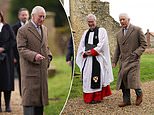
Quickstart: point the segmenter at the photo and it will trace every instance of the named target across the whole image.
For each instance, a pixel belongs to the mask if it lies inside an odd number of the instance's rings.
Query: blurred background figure
[[[0,12],[0,112],[2,112],[1,101],[1,93],[4,92],[5,107],[5,111],[7,112],[11,112],[10,102],[11,96],[11,91],[15,90],[14,89],[14,61],[13,48],[15,44],[15,39],[13,31],[9,24],[6,23],[4,19],[3,14],[4,13]]]
[[[72,68],[72,73],[73,75],[73,71],[74,67],[73,69],[74,63],[74,50],[73,43],[73,39],[72,34],[68,42],[67,47],[66,61],[68,65],[70,65]]]
[[[20,8],[18,12],[18,20],[12,27],[16,37],[17,33],[17,32],[19,28],[27,23],[29,19],[29,13],[28,9],[24,8]],[[17,48],[17,44],[14,48],[15,61],[15,65],[17,73],[17,75],[19,79],[19,87],[20,97],[21,95],[21,78],[20,67],[19,58],[19,54]]]

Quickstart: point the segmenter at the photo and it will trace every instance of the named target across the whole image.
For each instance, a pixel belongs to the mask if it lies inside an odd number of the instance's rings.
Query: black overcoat
[[[13,60],[14,60],[13,48],[15,44],[15,37],[12,29],[8,24],[4,24],[2,28],[2,31],[0,33],[0,47],[3,47],[5,50],[2,52],[6,55],[3,61],[0,61],[0,91],[9,90],[14,90],[14,64]]]

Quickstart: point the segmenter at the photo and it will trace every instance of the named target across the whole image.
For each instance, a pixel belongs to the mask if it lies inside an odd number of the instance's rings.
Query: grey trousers
[[[39,107],[33,106],[23,106],[23,109],[24,115],[43,115],[43,106]]]
[[[123,96],[123,101],[126,103],[130,103],[131,101],[130,100],[131,96],[130,93],[130,89],[126,89],[124,86],[123,81],[121,85]],[[135,89],[136,94],[137,96],[141,96],[142,92],[142,90],[140,89]]]

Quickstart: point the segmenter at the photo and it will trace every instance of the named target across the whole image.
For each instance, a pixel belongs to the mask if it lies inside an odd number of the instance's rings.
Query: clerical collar
[[[94,28],[90,28],[89,31],[91,32],[95,32],[93,31],[97,28],[96,27]]]

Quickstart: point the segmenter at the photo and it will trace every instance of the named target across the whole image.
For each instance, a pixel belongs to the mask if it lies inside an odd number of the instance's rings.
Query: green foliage
[[[17,20],[18,10],[23,7],[27,8],[31,14],[31,12],[32,8],[36,6],[37,5],[43,6],[44,7],[46,11],[50,11],[55,12],[56,16],[55,14],[55,26],[58,27],[66,25],[67,22],[68,24],[67,17],[61,4],[59,1],[60,0],[10,0],[11,3],[10,6],[9,16],[10,20],[11,23],[15,23]]]
[[[153,73],[154,69],[154,54],[144,54],[144,56],[143,54],[141,58],[140,71],[141,81],[144,82],[154,80],[154,71]],[[80,75],[76,75],[78,76],[74,76],[76,77],[74,78],[72,87],[70,97],[71,98],[81,97],[82,95],[82,86],[81,79]],[[119,67],[115,67],[117,68],[113,68],[114,82],[111,83],[111,89],[114,90],[115,90],[116,86],[116,84],[118,76]],[[76,71],[78,72],[78,68]]]
[[[74,73],[76,74],[80,74],[80,70],[78,66],[77,65],[76,63],[75,66],[74,72],[75,71]]]
[[[73,82],[70,95],[69,98],[74,98],[83,96],[82,95],[82,84],[81,75],[78,75],[74,76]]]
[[[68,95],[69,89],[70,89],[71,81],[71,67],[67,65],[65,61],[65,57],[63,56],[61,57],[54,57],[52,62],[51,65],[54,65],[56,69],[56,75],[53,77],[49,77],[48,83],[49,99],[50,99],[49,102],[50,103],[45,109],[45,114],[48,115],[58,115],[61,111]]]
[[[143,55],[141,59],[141,68],[140,66],[141,70],[141,81],[145,82],[146,81],[154,80],[154,54],[148,54],[150,55],[147,54],[145,55]]]

